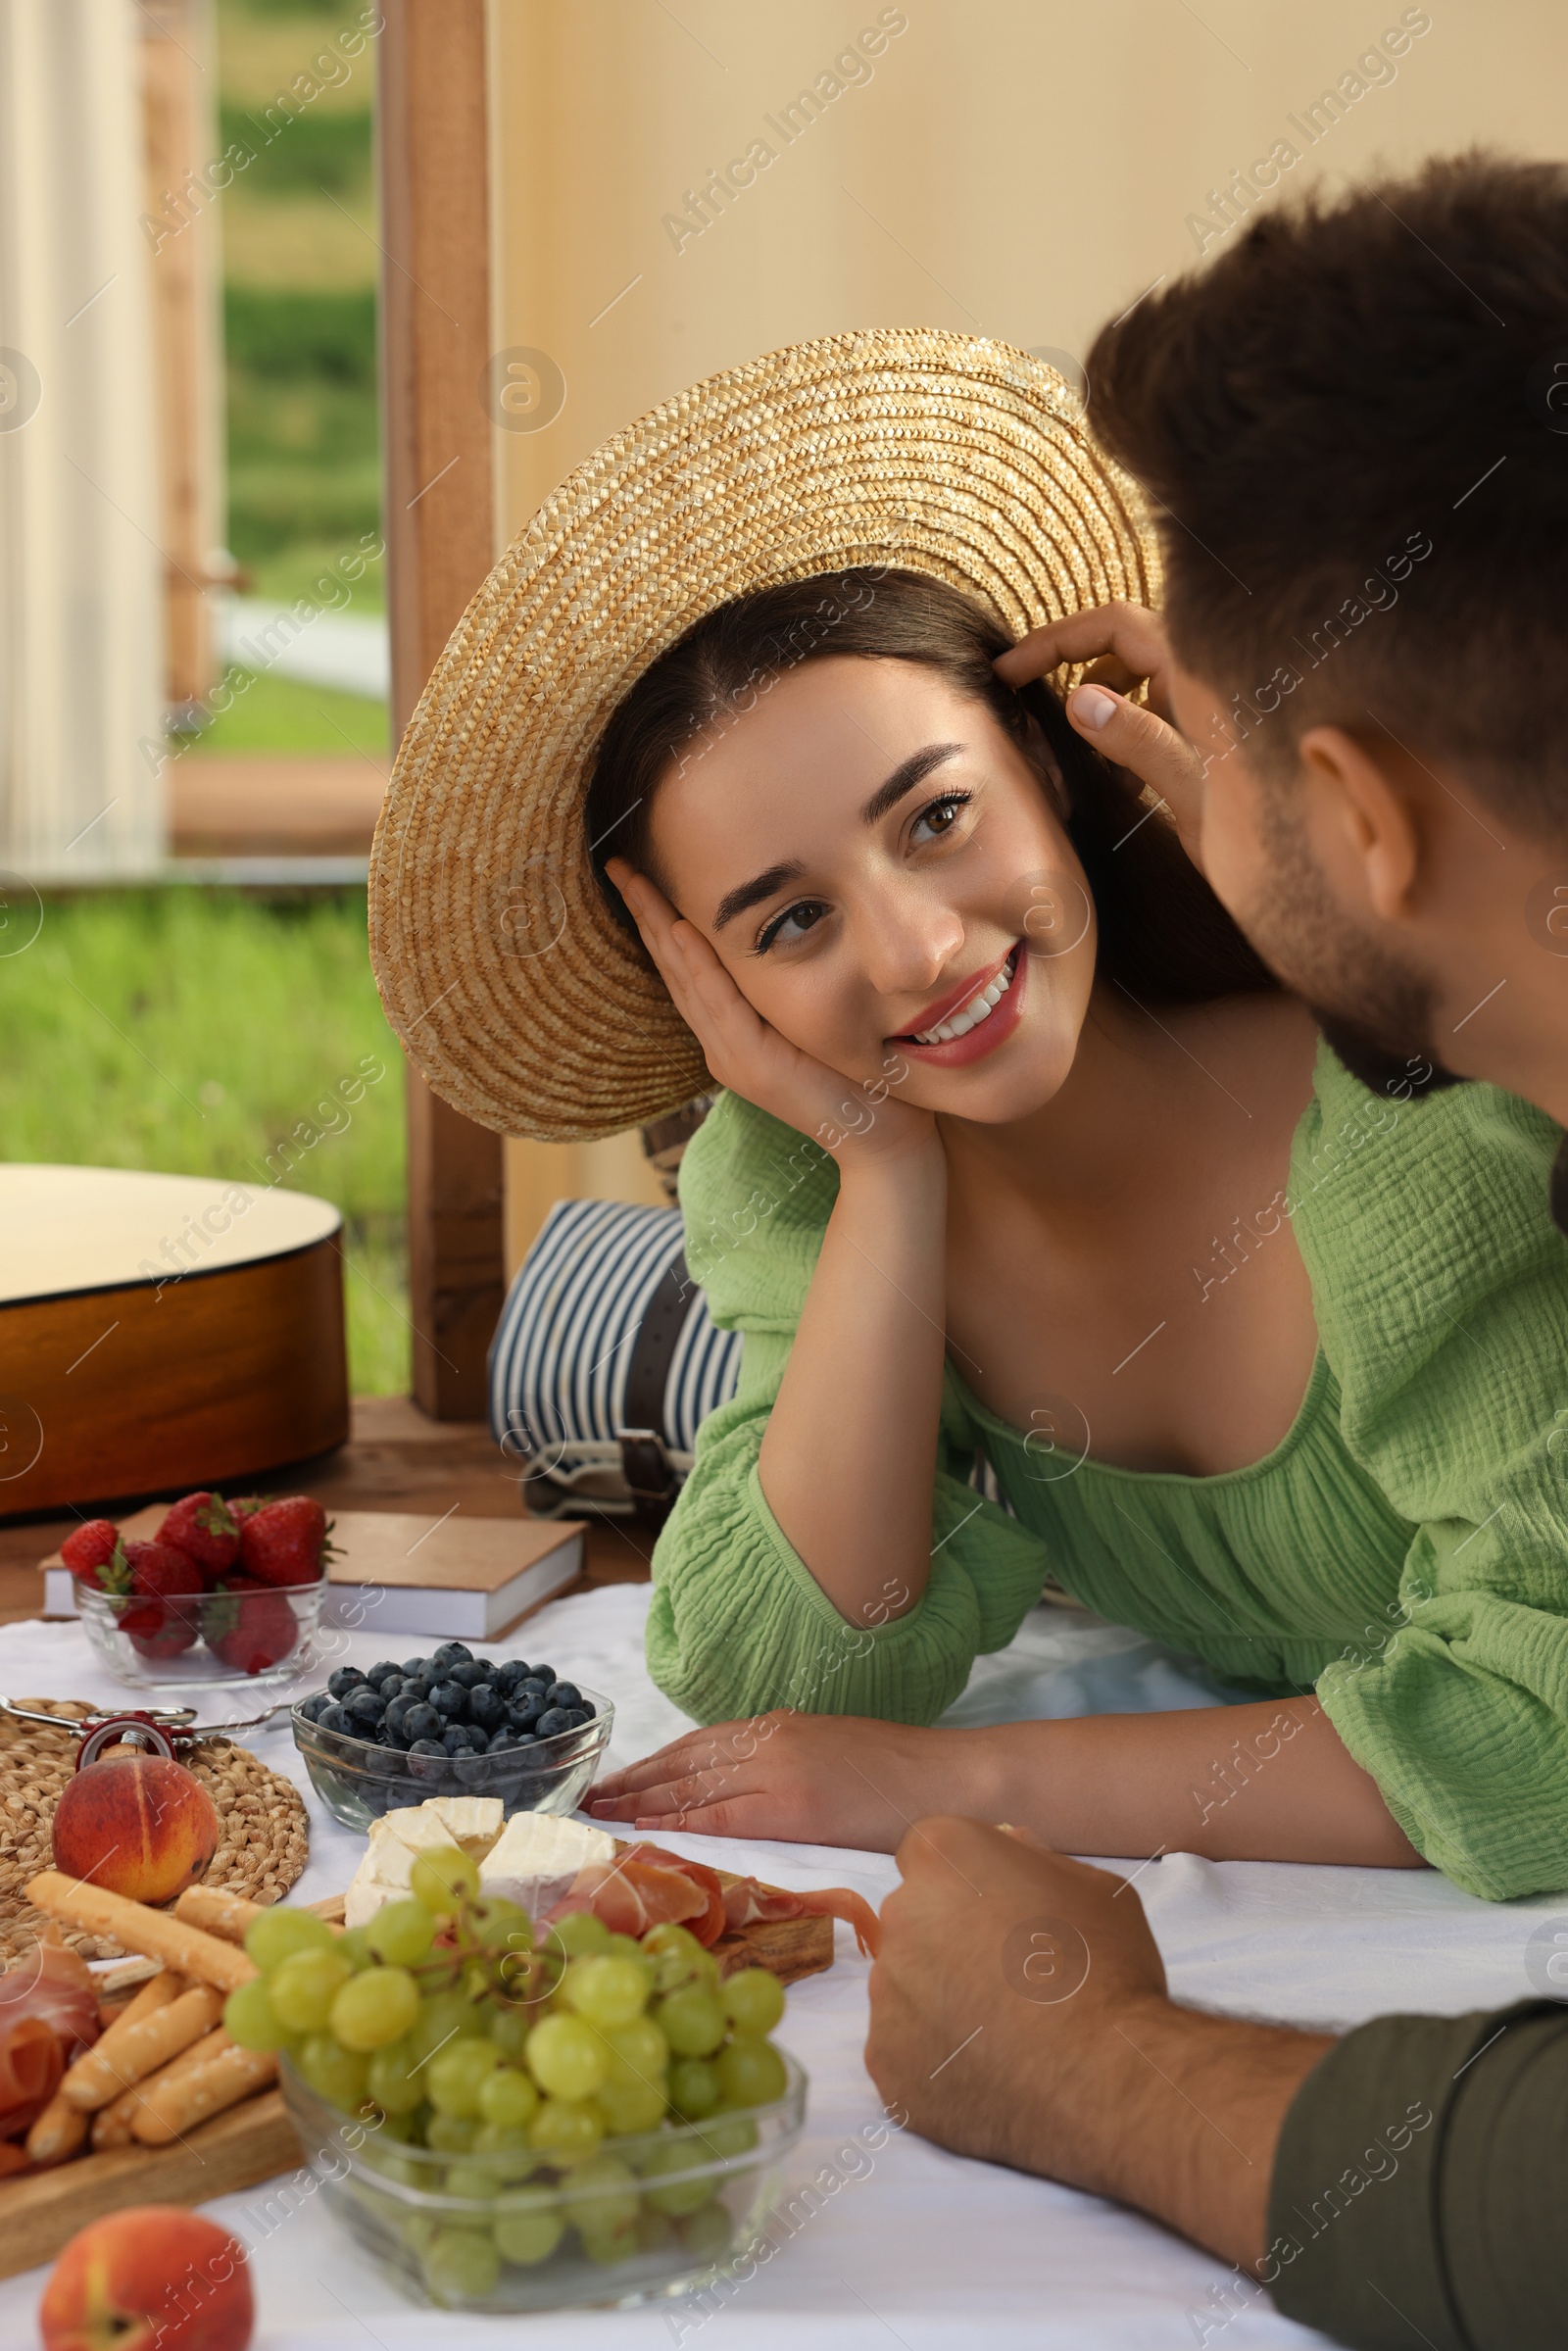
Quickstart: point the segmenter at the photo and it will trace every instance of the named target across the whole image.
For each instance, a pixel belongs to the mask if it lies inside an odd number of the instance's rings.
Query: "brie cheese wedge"
[[[580,1868],[588,1864],[612,1862],[617,1849],[615,1839],[605,1831],[557,1815],[521,1811],[509,1820],[497,1843],[480,1863],[480,1891],[482,1897],[506,1899],[517,1903],[536,1921],[545,1916],[568,1890]]]

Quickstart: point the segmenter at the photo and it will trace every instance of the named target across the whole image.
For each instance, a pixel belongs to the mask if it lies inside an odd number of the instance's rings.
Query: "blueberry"
[[[424,1675],[429,1662],[425,1656],[415,1656],[403,1661],[398,1669],[408,1678],[416,1678]]]
[[[401,1752],[411,1744],[406,1728],[401,1721],[395,1722],[389,1717],[383,1722],[378,1737],[382,1743]]]
[[[557,1682],[550,1687],[546,1693],[546,1706],[572,1709],[579,1708],[582,1702],[580,1692],[575,1685],[568,1682]]]
[[[373,1685],[378,1685],[387,1676],[400,1673],[402,1669],[395,1661],[380,1660],[366,1671],[365,1679]]]
[[[453,1761],[453,1768],[460,1786],[472,1788],[489,1786],[493,1777],[489,1769],[487,1755],[480,1753],[468,1755],[460,1754]]]
[[[583,1708],[567,1708],[570,1729],[577,1729],[594,1719],[591,1713]]]
[[[442,1743],[448,1755],[452,1756],[472,1751],[472,1732],[467,1724],[453,1724],[446,1731]]]
[[[377,1679],[371,1677],[369,1686],[375,1689],[383,1700],[390,1700],[403,1690],[405,1678],[397,1671]]]
[[[572,1715],[564,1708],[552,1708],[545,1712],[539,1719],[535,1727],[537,1739],[548,1739],[574,1728]]]
[[[519,1743],[521,1736],[506,1725],[491,1734],[486,1753],[494,1755],[515,1747]]]
[[[513,1729],[521,1732],[534,1732],[541,1715],[545,1711],[541,1697],[536,1693],[524,1691],[515,1695],[508,1709],[508,1722]]]
[[[356,1729],[368,1734],[373,1733],[383,1720],[385,1709],[384,1702],[373,1689],[364,1686],[352,1693],[342,1704],[342,1710]]]
[[[535,1665],[528,1679],[539,1681],[542,1687],[549,1688],[557,1679],[555,1669],[548,1665]]]
[[[509,1709],[504,1694],[492,1686],[480,1685],[469,1692],[469,1720],[489,1733],[494,1732],[509,1719]]]
[[[487,1661],[469,1659],[456,1661],[448,1670],[448,1678],[467,1690],[490,1683],[493,1669]]]
[[[301,1702],[298,1711],[307,1720],[313,1723],[318,1721],[320,1714],[326,1707],[334,1702],[325,1690],[314,1693]]]
[[[357,1688],[364,1684],[366,1678],[358,1669],[351,1666],[337,1668],[329,1677],[327,1689],[331,1698],[339,1700],[346,1698]]]
[[[468,1694],[466,1689],[451,1680],[436,1684],[430,1694],[429,1703],[447,1724],[467,1720]]]
[[[521,1683],[530,1677],[531,1669],[524,1661],[514,1659],[503,1662],[494,1669],[493,1680],[496,1687],[509,1694]]]
[[[427,1699],[436,1680],[442,1678],[422,1674],[415,1676],[405,1676],[399,1694],[411,1702],[417,1702]]]
[[[471,1661],[472,1653],[465,1643],[453,1641],[444,1644],[433,1653],[429,1661],[431,1665],[444,1671],[457,1662]]]
[[[418,1702],[410,1708],[403,1718],[403,1729],[414,1744],[438,1739],[445,1729],[444,1719],[434,1707],[426,1702]]]
[[[324,1732],[343,1734],[352,1736],[354,1728],[342,1705],[334,1700],[329,1703],[317,1718],[317,1728]]]
[[[420,1741],[409,1749],[407,1769],[411,1778],[420,1783],[427,1793],[434,1792],[444,1780],[451,1764],[442,1744],[432,1741]]]

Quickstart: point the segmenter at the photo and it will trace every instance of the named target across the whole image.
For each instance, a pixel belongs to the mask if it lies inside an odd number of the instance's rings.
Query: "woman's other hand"
[[[627,906],[679,1013],[698,1039],[714,1081],[814,1140],[844,1164],[846,1153],[862,1162],[938,1149],[933,1114],[893,1098],[887,1071],[867,1072],[863,1081],[851,1080],[795,1047],[752,1007],[708,941],[692,923],[679,916],[656,886],[623,860],[612,859],[606,870]]]
[[[1171,814],[1186,853],[1201,871],[1199,844],[1205,760],[1174,725],[1169,682],[1172,659],[1162,619],[1152,611],[1120,601],[1092,609],[1032,631],[993,664],[1003,680],[1014,688],[1048,675],[1064,662],[1089,662],[1085,678],[1067,697],[1065,708],[1074,729],[1096,750],[1157,793]],[[1147,684],[1147,700],[1141,707],[1124,698],[1140,681]]]

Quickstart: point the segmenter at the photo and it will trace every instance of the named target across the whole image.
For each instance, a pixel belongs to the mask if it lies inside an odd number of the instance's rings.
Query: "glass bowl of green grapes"
[[[784,2012],[784,1987],[764,1969],[744,1969],[721,1982],[714,1958],[682,1926],[662,1924],[634,1940],[583,1911],[537,1930],[518,1905],[481,1896],[472,1860],[443,1849],[416,1861],[410,1898],[388,1902],[363,1927],[337,1934],[313,1913],[277,1905],[253,1923],[245,1942],[259,1975],[228,1996],[223,2024],[241,2046],[277,2052],[284,2097],[328,2209],[411,2299],[451,2309],[503,2313],[643,2302],[722,2273],[761,2232],[782,2189],[785,2161],[804,2130],[806,2076],[768,2037]]]

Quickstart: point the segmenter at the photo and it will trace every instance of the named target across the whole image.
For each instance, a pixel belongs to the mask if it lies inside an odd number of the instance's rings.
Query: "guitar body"
[[[229,1484],[343,1443],[349,1420],[339,1213],[330,1203],[280,1188],[95,1168],[0,1165],[0,1517],[165,1491]]]

